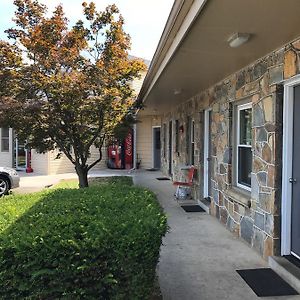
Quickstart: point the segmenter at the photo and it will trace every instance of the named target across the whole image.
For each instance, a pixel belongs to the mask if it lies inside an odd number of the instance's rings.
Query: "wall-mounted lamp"
[[[179,131],[182,135],[184,131],[184,128],[182,124],[179,128]]]
[[[235,48],[239,47],[240,46],[248,41],[251,35],[248,33],[235,33],[227,40],[228,42],[230,47]]]
[[[174,95],[178,95],[182,93],[182,89],[174,89]]]

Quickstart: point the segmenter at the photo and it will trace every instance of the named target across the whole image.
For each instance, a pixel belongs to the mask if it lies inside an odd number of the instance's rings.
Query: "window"
[[[9,128],[1,128],[1,152],[9,152]]]
[[[251,183],[252,161],[252,108],[251,104],[245,104],[237,106],[237,119],[236,152],[236,182],[237,186],[243,188],[247,190],[251,190]]]

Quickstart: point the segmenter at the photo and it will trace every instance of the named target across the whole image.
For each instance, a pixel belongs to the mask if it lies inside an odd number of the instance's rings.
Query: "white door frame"
[[[210,127],[209,120],[209,114],[212,110],[211,108],[204,110],[204,177],[204,185],[203,194],[204,198],[208,197],[209,195],[208,186],[209,188],[209,173],[208,175],[209,169],[209,163],[207,159],[209,154],[209,125]]]
[[[152,126],[152,165],[153,169],[155,167],[154,164],[154,156],[155,146],[154,133],[154,129],[156,128],[160,128],[160,133],[161,131],[161,126],[159,125],[155,125],[157,126]]]
[[[287,255],[291,254],[291,223],[292,201],[292,185],[289,181],[290,178],[292,178],[293,160],[293,126],[294,120],[293,116],[294,108],[294,87],[300,84],[300,75],[298,75],[284,82],[284,92],[283,115],[283,136],[282,175],[282,198],[281,213],[282,217],[281,234],[281,255]]]

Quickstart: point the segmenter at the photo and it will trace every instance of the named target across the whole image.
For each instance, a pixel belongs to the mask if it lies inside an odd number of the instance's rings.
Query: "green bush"
[[[35,194],[18,195],[17,197],[11,196],[0,197],[0,234],[22,216],[23,214],[40,200],[42,195],[41,193],[33,193]]]
[[[0,239],[0,299],[147,299],[151,293],[155,275],[155,270],[159,255],[161,240],[167,229],[166,218],[155,198],[154,194],[146,190],[118,183],[90,187],[82,190],[74,189],[59,189],[37,194],[40,199],[8,227],[2,226],[3,230]],[[3,201],[19,203],[23,205],[22,196],[8,197]]]

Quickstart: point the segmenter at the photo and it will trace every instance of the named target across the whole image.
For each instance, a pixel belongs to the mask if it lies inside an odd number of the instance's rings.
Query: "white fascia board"
[[[162,73],[178,47],[188,31],[193,22],[198,15],[202,9],[207,0],[195,0],[191,6],[189,11],[185,18],[172,43],[159,68],[156,73],[147,91],[143,97],[142,102],[144,102],[146,98],[147,98],[153,87]]]

